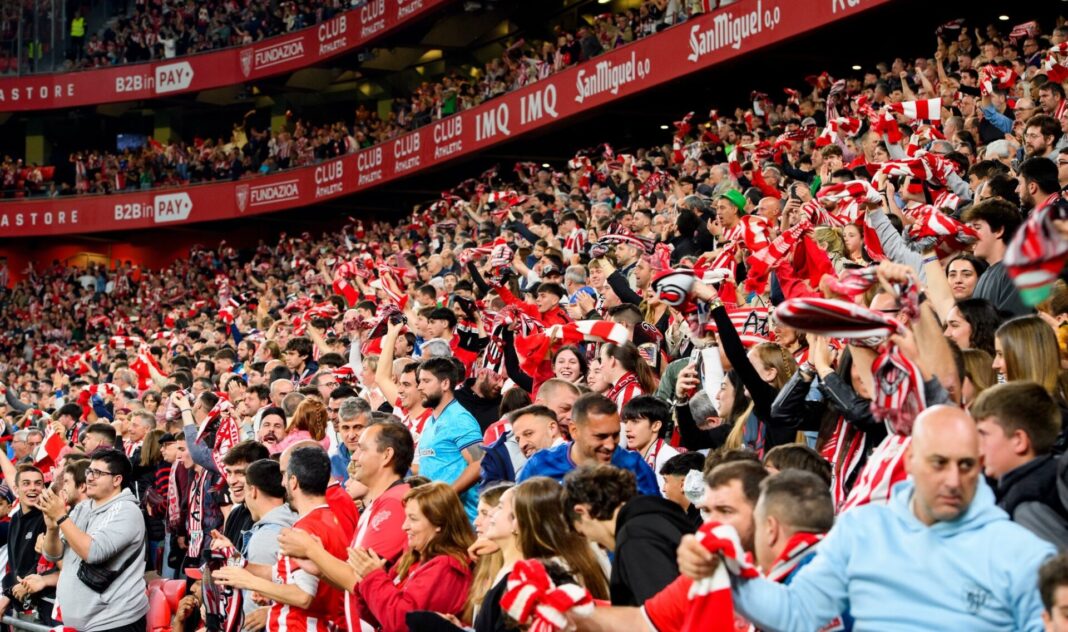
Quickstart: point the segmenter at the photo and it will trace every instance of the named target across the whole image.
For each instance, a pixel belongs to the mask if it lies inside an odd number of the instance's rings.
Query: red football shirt
[[[326,492],[326,502],[337,521],[347,542],[351,542],[356,531],[359,520],[359,513],[354,502],[340,484],[332,480]],[[347,559],[347,555],[342,558]]]
[[[346,625],[343,610],[340,606],[344,598],[344,592],[302,570],[294,559],[281,555],[273,571],[273,578],[276,583],[296,585],[309,594],[313,594],[314,598],[307,610],[275,602],[270,608],[266,628],[267,632],[325,632]],[[324,549],[339,559],[347,559],[346,547],[348,542],[337,519],[326,504],[311,511],[296,522],[293,527],[316,535],[321,539]]]

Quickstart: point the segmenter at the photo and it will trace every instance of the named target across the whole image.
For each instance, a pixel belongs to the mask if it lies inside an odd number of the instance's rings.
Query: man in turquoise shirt
[[[481,429],[477,421],[454,397],[453,387],[462,381],[461,369],[450,358],[436,357],[425,360],[420,366],[418,376],[418,389],[422,396],[425,407],[433,411],[426,423],[418,443],[419,461],[419,474],[431,480],[448,483],[457,491],[469,517],[473,521],[477,514],[478,495],[476,485],[480,475],[480,465],[483,453]]]

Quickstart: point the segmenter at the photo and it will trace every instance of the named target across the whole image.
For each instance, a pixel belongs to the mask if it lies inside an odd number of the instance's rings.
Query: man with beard
[[[375,382],[386,400],[394,407],[393,412],[409,430],[417,447],[424,426],[432,411],[422,405],[422,397],[417,387],[418,383],[417,373],[419,364],[413,361],[405,363],[396,376],[396,382],[394,376],[395,343],[403,330],[403,324],[389,322],[387,326],[387,332],[382,344],[382,352],[375,375]],[[418,469],[418,448],[412,468]]]
[[[513,482],[528,460],[538,450],[547,449],[561,442],[556,414],[545,405],[531,405],[512,412],[507,416],[511,429],[506,431],[500,438],[487,448],[481,464],[481,478],[480,489],[484,490],[501,482]]]
[[[476,377],[466,380],[463,386],[454,392],[455,397],[464,408],[475,418],[483,432],[500,418],[500,406],[502,398],[501,394],[504,378],[493,370],[483,368],[476,371]]]
[[[245,503],[246,485],[246,470],[249,464],[269,457],[268,449],[262,444],[248,439],[232,447],[223,457],[224,477],[229,490],[230,499],[234,503],[224,523],[223,532],[226,538],[240,546],[244,534],[251,529],[254,521]]]
[[[477,492],[475,485],[479,479],[483,449],[481,445],[482,433],[477,420],[454,398],[453,389],[459,372],[455,364],[448,358],[431,358],[421,363],[418,374],[419,381],[418,389],[423,398],[423,405],[433,411],[425,425],[419,444],[420,474],[433,481],[439,481],[451,484],[460,496],[469,518],[473,521],[477,514]]]
[[[639,494],[659,495],[659,488],[655,475],[639,454],[625,449],[620,445],[621,422],[617,406],[613,401],[598,393],[588,393],[576,399],[572,412],[572,441],[549,449],[540,450],[532,455],[517,477],[517,483],[536,476],[546,476],[561,482],[568,472],[587,464],[609,464],[632,471],[636,477]]]
[[[270,388],[260,383],[259,385],[250,385],[246,390],[242,400],[243,409],[242,414],[242,436],[252,437],[258,429],[263,410],[271,405],[270,396]]]
[[[268,407],[262,411],[259,428],[256,434],[256,441],[266,446],[268,450],[272,455],[280,451],[276,448],[287,435],[286,422],[286,417],[283,409],[279,407]]]
[[[1053,161],[1055,157],[1055,149],[1057,142],[1061,135],[1061,127],[1059,122],[1051,116],[1043,115],[1036,115],[1027,121],[1024,136],[1024,149],[1028,158],[1043,158]]]
[[[410,434],[404,426],[396,422],[374,422],[358,438],[359,450],[355,452],[357,466],[355,478],[368,489],[363,499],[367,507],[360,516],[359,527],[352,543],[352,548],[369,550],[392,564],[398,559],[407,544],[407,538],[403,526],[405,521],[404,498],[411,488],[403,480],[410,466],[414,448]],[[359,612],[353,588],[357,580],[353,569],[346,561],[335,558],[322,548],[309,533],[295,529],[285,529],[277,540],[283,554],[297,558],[308,559],[320,569],[324,578],[333,584],[347,589],[345,596],[349,603],[345,609],[349,630],[359,629]]]
[[[1030,213],[1035,213],[1056,201],[1060,189],[1057,164],[1051,161],[1031,158],[1025,161],[1019,166],[1019,184],[1017,189],[1024,209],[1030,209]]]
[[[5,611],[13,599],[12,589],[18,584],[20,579],[36,573],[39,555],[35,550],[36,539],[46,531],[44,516],[37,506],[37,501],[45,488],[43,472],[32,465],[24,464],[18,466],[15,480],[16,492],[19,503],[19,510],[12,515],[9,528],[7,573],[3,576],[3,592],[2,603]],[[54,595],[54,590],[44,592],[34,597],[45,624],[51,624],[50,608],[39,603],[40,598]]]
[[[234,566],[227,566],[213,572],[213,577],[218,584],[256,592],[273,602],[267,614],[267,630],[309,631],[344,625],[344,617],[338,605],[344,597],[342,591],[300,567],[296,560],[287,556],[280,556],[272,574],[273,581],[255,575],[246,569]],[[293,527],[316,535],[325,549],[335,558],[344,559],[346,555],[346,539],[332,511],[326,504],[325,494],[331,479],[329,457],[319,446],[295,446],[284,453],[285,463],[280,463],[284,472],[282,481],[287,503],[300,517]]]
[[[63,563],[57,589],[57,606],[61,609],[64,625],[87,632],[146,629],[146,617],[149,607],[144,576],[144,554],[146,527],[137,499],[128,487],[132,472],[130,461],[122,451],[111,449],[95,452],[86,473],[86,500],[68,511],[66,502],[56,493],[45,489],[35,501],[44,516],[47,529],[42,542],[42,551],[46,560]],[[81,568],[86,563],[117,571],[104,590],[93,590],[82,578]]]

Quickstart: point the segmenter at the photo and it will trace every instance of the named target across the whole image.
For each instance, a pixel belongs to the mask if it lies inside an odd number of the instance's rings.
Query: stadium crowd
[[[22,162],[8,157],[0,165],[0,189],[5,197],[97,193],[174,186],[216,180],[232,180],[310,165],[377,144],[541,79],[557,71],[656,32],[703,11],[701,2],[683,7],[661,0],[647,0],[637,8],[587,17],[590,22],[569,33],[556,26],[553,42],[514,37],[500,57],[495,57],[474,72],[461,68],[451,69],[437,81],[421,83],[412,93],[394,98],[385,119],[361,103],[350,120],[312,122],[292,112],[283,129],[273,131],[258,121],[254,110],[235,123],[229,137],[195,139],[165,143],[150,141],[143,147],[117,153],[97,147],[74,152],[69,158],[74,167],[70,181],[33,177],[40,169],[27,169]]]
[[[810,95],[787,91],[785,103],[761,94],[731,116],[683,117],[670,144],[627,155],[603,146],[580,152],[559,174],[532,164],[464,183],[397,225],[353,220],[337,233],[286,235],[248,250],[198,247],[166,269],[30,267],[0,305],[3,396],[11,455],[0,457],[10,518],[3,600],[14,613],[79,630],[456,630],[578,630],[1068,629],[1068,481],[1064,477],[1068,429],[1068,286],[1059,278],[1068,255],[1068,136],[1065,132],[1068,27],[969,30],[957,21],[943,27],[933,59],[896,60],[861,78],[815,77]],[[170,600],[145,571],[176,579],[182,589]]]

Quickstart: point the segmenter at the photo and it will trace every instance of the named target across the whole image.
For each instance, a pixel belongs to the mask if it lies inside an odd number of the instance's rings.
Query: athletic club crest
[[[247,78],[250,74],[253,54],[253,49],[250,47],[241,51],[240,56],[240,62],[243,76]]]
[[[236,185],[235,193],[237,206],[240,213],[243,213],[246,209],[248,201],[249,191],[249,185],[245,184]]]

